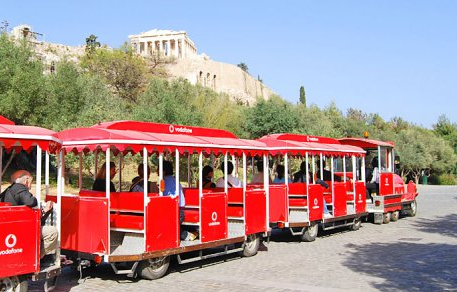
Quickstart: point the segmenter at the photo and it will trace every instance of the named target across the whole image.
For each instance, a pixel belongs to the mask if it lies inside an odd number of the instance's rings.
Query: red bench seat
[[[244,216],[243,211],[243,207],[241,206],[228,206],[227,213],[228,217],[242,217]]]
[[[110,219],[110,226],[113,228],[132,229],[139,230],[143,230],[144,228],[144,217],[142,216],[131,215],[117,214],[111,214]]]
[[[199,221],[199,210],[191,209],[185,209],[184,212],[185,216],[184,218],[184,222],[194,223],[198,223]]]
[[[307,205],[307,199],[305,198],[289,198],[289,207],[306,207]]]

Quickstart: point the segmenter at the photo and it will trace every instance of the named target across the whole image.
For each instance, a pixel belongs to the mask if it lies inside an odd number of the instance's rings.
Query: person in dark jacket
[[[9,203],[14,206],[18,206],[23,205],[32,208],[36,207],[38,203],[37,199],[30,191],[33,179],[32,175],[27,170],[17,170],[11,177],[12,184],[3,192],[2,201]],[[41,240],[40,257],[42,258],[46,255],[50,255],[54,254],[57,247],[58,232],[54,226],[45,226],[44,222],[51,212],[53,207],[53,202],[49,200],[41,211]]]
[[[92,190],[105,192],[106,190],[106,163],[103,163],[103,164],[97,173],[96,178],[96,179],[93,184]],[[116,174],[116,167],[114,162],[110,162],[110,180],[112,180]],[[116,189],[112,181],[110,181],[110,192],[116,192]]]

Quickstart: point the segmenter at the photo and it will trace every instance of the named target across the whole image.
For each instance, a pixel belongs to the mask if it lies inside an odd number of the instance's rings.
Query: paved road
[[[269,244],[266,244],[268,251],[260,251],[255,257],[245,258],[231,256],[209,260],[195,264],[179,265],[172,263],[169,273],[161,279],[153,281],[138,279],[130,279],[121,275],[114,275],[109,266],[102,266],[83,273],[83,279],[79,280],[79,273],[69,269],[65,269],[59,279],[57,291],[109,290],[138,291],[154,290],[169,291],[255,291],[264,290],[268,291],[373,290],[411,290],[432,291],[448,289],[457,290],[457,200],[457,187],[419,186],[418,215],[412,218],[404,218],[386,225],[376,225],[365,222],[359,231],[342,231],[322,233],[316,241],[311,243],[302,243],[285,232],[275,232]],[[38,291],[42,288],[33,282],[31,291]]]

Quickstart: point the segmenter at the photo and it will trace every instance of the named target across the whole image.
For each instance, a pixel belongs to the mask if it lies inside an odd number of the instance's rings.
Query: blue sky
[[[268,1],[198,1],[134,1],[101,0],[97,1],[45,1],[24,0],[19,2],[0,0],[0,21],[7,20],[11,28],[20,24],[29,24],[36,32],[45,33],[45,41],[74,45],[84,44],[85,38],[91,34],[97,35],[100,42],[118,48],[130,35],[153,29],[185,30],[196,45],[199,53],[207,53],[213,60],[235,64],[246,62],[253,77],[260,76],[264,83],[285,99],[293,103],[298,102],[300,86],[305,86],[308,104],[315,104],[323,109],[333,101],[345,113],[348,108],[356,108],[368,113],[378,113],[387,121],[396,115],[410,122],[430,128],[443,113],[453,122],[457,124],[457,1],[448,0],[432,1],[409,0],[347,1]]]

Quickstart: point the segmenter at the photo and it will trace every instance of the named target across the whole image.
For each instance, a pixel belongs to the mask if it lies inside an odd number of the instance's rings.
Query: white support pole
[[[38,203],[38,208],[42,207],[41,206],[41,178],[42,158],[42,151],[40,146],[38,144],[36,147],[37,156],[36,159],[37,160],[36,169],[36,196]]]
[[[63,175],[64,177],[63,169],[64,159],[63,150],[61,149],[58,156],[57,167],[57,206],[54,206],[56,209],[57,214],[56,227],[58,231],[58,242],[57,246],[60,247],[61,237],[61,218],[62,216],[61,211],[61,207],[62,197],[64,193],[64,180]]]
[[[356,158],[353,154],[352,159],[352,174],[353,178],[352,180],[354,193],[356,196],[356,191],[355,186],[356,188],[357,174],[357,169]],[[355,196],[354,197],[355,199]]]
[[[45,154],[45,195],[49,195],[49,178],[50,174],[49,172],[50,158],[49,151],[46,151]]]
[[[148,171],[147,173],[148,165],[148,153],[146,147],[143,147],[143,181],[144,197],[145,207],[147,204],[147,200],[148,188],[147,190],[148,184]],[[146,226],[145,224],[144,226]]]
[[[179,172],[179,152],[177,148],[175,151],[175,179],[176,177],[175,184],[175,196],[178,196],[178,201],[181,205],[180,199],[179,192],[179,183],[180,179]]]
[[[332,206],[334,207],[335,200],[334,183],[334,158],[335,157],[331,156],[331,176],[332,192]],[[335,211],[333,207],[332,209],[333,215],[335,214],[334,211]]]
[[[187,177],[188,187],[191,187],[191,162],[190,155],[191,155],[188,151],[187,160],[187,175],[188,173]]]
[[[288,156],[287,152],[284,156],[284,160],[285,174],[285,184],[288,185],[289,183],[289,173],[288,160]]]
[[[228,154],[227,152],[224,156],[224,190],[226,194],[228,191],[228,175],[227,171],[228,167],[227,168],[228,158]]]
[[[247,158],[245,153],[243,151],[243,194],[245,194],[246,190],[247,178]],[[244,196],[243,197],[243,206],[244,204]]]
[[[305,164],[306,170],[306,174],[305,172],[306,178],[306,182],[309,186],[309,161],[308,152],[306,152],[305,157],[306,166]]]
[[[382,158],[381,154],[382,156],[381,150],[381,146],[378,146],[378,172],[380,175],[381,171],[381,162]]]
[[[94,175],[94,179],[96,179],[99,167],[98,164],[98,152],[96,149],[94,157],[94,168],[95,166]]]
[[[203,175],[202,171],[203,167],[203,155],[201,151],[199,154],[199,159],[198,164],[199,162],[198,171],[198,182],[200,198],[202,195],[203,191],[203,179],[202,175]],[[201,205],[201,202],[200,203]]]
[[[164,184],[163,179],[163,152],[159,153],[159,195],[162,196],[163,196],[162,184]]]
[[[324,180],[323,179],[323,156],[321,152],[320,154],[320,179]]]
[[[316,173],[315,166],[315,157],[313,154],[312,159],[312,181],[314,185],[315,183],[315,171]]]
[[[105,165],[105,173],[106,171],[105,178],[105,191],[106,197],[108,200],[109,202],[110,186],[110,150],[109,146],[106,150]],[[109,217],[109,207],[108,209],[108,219]]]
[[[124,159],[123,154],[122,152],[119,152],[119,160],[118,169],[119,175],[118,173],[119,182],[119,186],[118,188],[119,192],[122,192],[122,175],[123,163]]]
[[[78,156],[79,156],[79,163],[78,180],[78,186],[80,191],[82,190],[82,186],[83,166],[83,156],[82,158],[83,153],[81,151]]]
[[[144,249],[146,252],[147,226],[147,220],[146,222],[147,216],[147,206],[149,202],[148,197],[148,188],[147,190],[148,182],[147,171],[148,163],[147,165],[148,159],[148,153],[146,147],[143,147],[143,200],[144,204],[143,208],[144,216],[143,221],[144,219],[143,225],[145,230],[144,241]]]
[[[343,181],[346,182],[346,158],[347,157],[343,156]]]
[[[365,182],[366,184],[366,180],[365,165],[365,156],[362,156],[361,159],[361,181]]]

